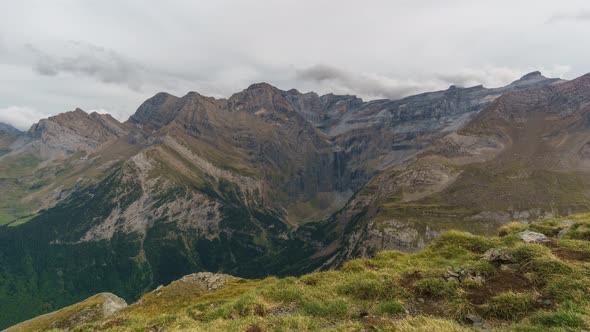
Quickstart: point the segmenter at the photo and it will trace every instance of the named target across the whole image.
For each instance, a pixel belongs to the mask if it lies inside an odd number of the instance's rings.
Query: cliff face
[[[458,229],[481,233],[493,232],[493,226],[513,220],[526,221],[587,210],[590,175],[588,168],[587,150],[590,133],[588,126],[588,116],[590,109],[590,90],[588,74],[575,80],[506,93],[487,106],[462,128],[433,142],[432,146],[403,163],[390,168],[375,177],[357,196],[368,198],[371,213],[361,215],[353,204],[344,208],[342,214],[353,214],[338,221],[355,230],[347,235],[340,249],[336,249],[339,262],[358,255],[369,255],[378,250],[390,248],[416,251],[445,230]]]

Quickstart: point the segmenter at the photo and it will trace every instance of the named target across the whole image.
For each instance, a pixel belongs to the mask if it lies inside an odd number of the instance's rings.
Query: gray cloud
[[[319,64],[308,68],[302,69],[296,71],[296,80],[309,81],[324,85],[330,86],[335,93],[347,93],[359,95],[371,98],[399,98],[432,86],[430,82],[417,82],[409,80],[400,80],[375,74],[359,73],[350,72],[331,66],[323,64]]]
[[[66,44],[71,55],[64,56],[51,55],[28,43],[26,47],[35,57],[34,69],[38,74],[46,76],[55,76],[61,73],[68,73],[76,75],[83,75],[95,78],[105,83],[110,83],[125,84],[134,90],[139,90],[144,83],[146,75],[146,69],[133,60],[112,50],[82,42],[70,42]]]

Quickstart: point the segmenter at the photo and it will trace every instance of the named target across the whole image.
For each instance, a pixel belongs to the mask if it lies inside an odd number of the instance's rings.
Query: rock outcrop
[[[110,317],[122,309],[127,307],[127,303],[122,299],[111,293],[100,293],[89,298],[81,302],[51,313],[46,314],[21,323],[13,326],[5,330],[7,332],[20,332],[45,331],[55,329],[66,330],[82,324],[95,322]]]

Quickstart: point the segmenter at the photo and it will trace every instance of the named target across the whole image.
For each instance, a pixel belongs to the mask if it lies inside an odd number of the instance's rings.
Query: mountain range
[[[490,89],[480,86],[465,88],[453,86],[443,91],[425,93],[396,100],[365,101],[354,96],[284,91],[265,83],[254,84],[226,99],[216,99],[191,92],[181,98],[162,92],[145,101],[124,124],[109,115],[76,110],[45,119],[23,132],[2,123],[0,129],[0,328],[29,318],[68,305],[107,290],[132,302],[146,292],[196,271],[221,272],[244,278],[293,275],[338,267],[351,258],[369,256],[386,249],[417,251],[447,230],[456,229],[483,235],[495,234],[497,227],[516,219],[523,222],[587,211],[590,185],[590,74],[570,81],[545,77],[535,71],[506,86]]]

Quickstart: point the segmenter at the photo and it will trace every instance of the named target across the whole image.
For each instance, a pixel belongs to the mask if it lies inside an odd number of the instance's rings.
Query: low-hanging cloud
[[[139,90],[145,82],[146,73],[146,69],[133,60],[112,50],[97,46],[81,42],[71,42],[67,45],[73,55],[67,56],[59,56],[49,54],[31,44],[26,45],[27,49],[32,53],[35,58],[34,69],[38,74],[46,76],[55,76],[61,73],[68,73],[76,75],[88,76],[99,80],[105,83],[111,83],[124,84],[135,90]]]
[[[454,72],[440,73],[436,76],[436,80],[463,87],[469,87],[482,84],[480,85],[490,88],[503,86],[532,71],[539,71],[547,77],[558,78],[562,77],[571,71],[571,66],[558,64],[547,67],[533,68],[518,68],[506,67],[490,66],[479,68],[463,68]]]
[[[376,74],[360,73],[355,73],[340,69],[329,65],[320,64],[296,71],[296,79],[302,81],[313,82],[328,87],[333,91],[337,93],[346,93],[358,95],[369,98],[398,98],[433,87],[432,82],[418,82],[410,80],[400,80]]]
[[[0,123],[4,123],[9,124],[20,130],[27,130],[30,126],[32,122],[32,119],[39,119],[48,117],[48,114],[30,107],[26,106],[19,106],[14,105],[3,108],[0,108]]]

